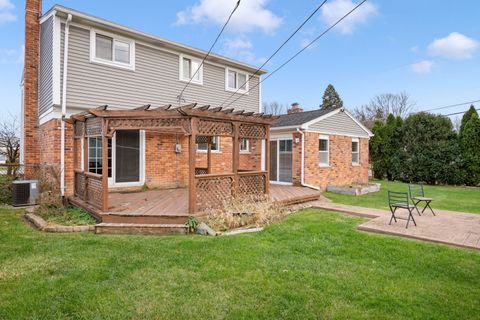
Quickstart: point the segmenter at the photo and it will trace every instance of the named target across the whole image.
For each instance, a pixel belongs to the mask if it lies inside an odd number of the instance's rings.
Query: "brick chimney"
[[[24,97],[23,106],[24,110],[23,115],[23,154],[24,164],[28,167],[40,164],[40,158],[38,142],[38,103],[39,99],[38,95],[39,77],[38,73],[39,67],[39,53],[40,47],[39,38],[40,32],[41,0],[26,0],[25,19],[25,45],[24,68]]]
[[[289,114],[302,112],[304,111],[300,106],[299,104],[295,102],[296,103],[291,104],[291,108],[287,110],[288,115]]]

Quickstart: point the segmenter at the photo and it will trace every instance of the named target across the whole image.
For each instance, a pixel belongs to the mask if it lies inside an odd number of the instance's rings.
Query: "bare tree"
[[[455,132],[459,133],[460,132],[461,122],[462,118],[458,116],[455,116],[452,120],[453,127]]]
[[[20,139],[18,118],[12,115],[10,115],[7,119],[0,121],[0,155],[4,156],[7,163],[18,163],[20,154]]]
[[[286,113],[287,108],[286,105],[281,104],[275,101],[273,102],[268,103],[264,102],[263,105],[263,112],[267,114],[279,115],[282,114]]]
[[[378,95],[370,100],[369,104],[354,109],[353,113],[356,118],[368,127],[371,128],[375,121],[386,121],[386,119],[390,113],[395,116],[399,116],[403,118],[407,117],[416,105],[416,103],[410,99],[410,96],[405,92],[401,92],[396,94],[389,93]]]

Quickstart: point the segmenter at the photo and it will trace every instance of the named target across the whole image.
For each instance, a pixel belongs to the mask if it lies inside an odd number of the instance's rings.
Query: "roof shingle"
[[[330,109],[323,110],[321,109],[309,111],[295,113],[280,115],[280,117],[271,127],[283,127],[300,126],[303,124],[313,120],[336,110],[338,108],[334,108]]]

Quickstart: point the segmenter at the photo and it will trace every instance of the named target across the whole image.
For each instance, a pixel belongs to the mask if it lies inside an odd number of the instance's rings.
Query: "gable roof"
[[[281,115],[277,122],[272,125],[272,128],[283,127],[289,127],[300,126],[311,121],[328,114],[338,109],[328,109],[324,110],[320,109],[316,110],[294,113]]]
[[[279,129],[299,129],[308,130],[316,124],[323,123],[325,124],[335,117],[331,117],[340,114],[344,114],[350,120],[353,125],[365,133],[368,137],[372,137],[373,133],[344,108],[340,107],[331,109],[323,110],[322,109],[310,111],[281,115],[278,121],[271,126],[272,130]],[[332,128],[339,125],[341,123],[330,123],[330,129],[325,133],[339,134],[338,130]],[[334,119],[335,122],[341,119]],[[324,121],[326,119],[330,120]]]

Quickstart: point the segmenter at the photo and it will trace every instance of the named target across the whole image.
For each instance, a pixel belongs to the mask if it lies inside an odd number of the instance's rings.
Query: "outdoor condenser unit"
[[[39,194],[39,184],[37,180],[20,180],[18,181],[14,181],[12,187],[12,202],[13,206],[21,206],[36,205]]]

